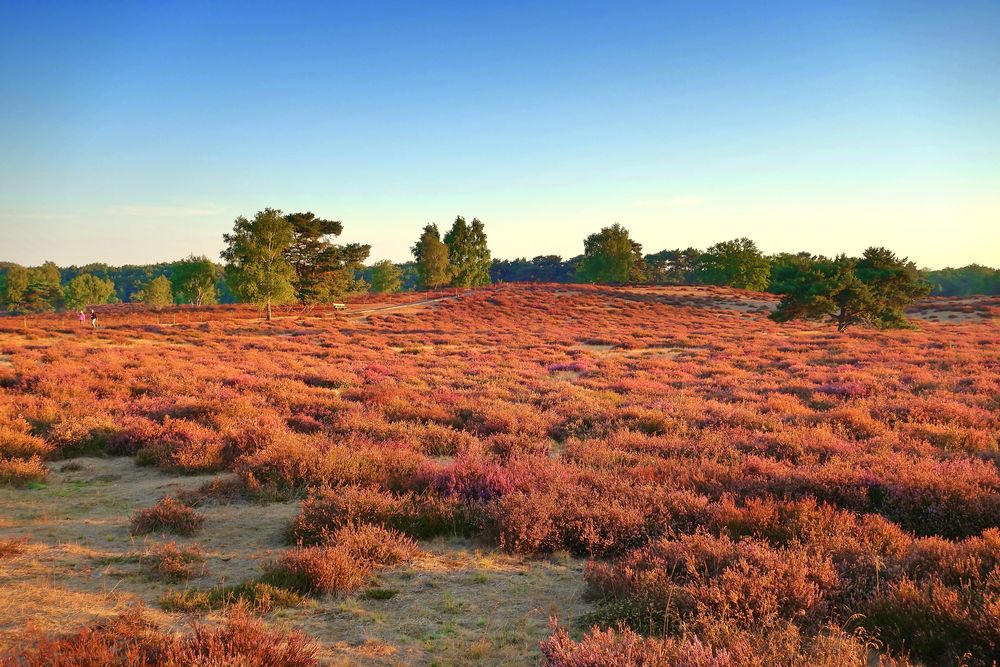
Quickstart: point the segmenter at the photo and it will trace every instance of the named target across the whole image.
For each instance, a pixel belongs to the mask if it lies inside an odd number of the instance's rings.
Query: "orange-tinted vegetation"
[[[561,618],[538,655],[547,665],[865,665],[874,655],[885,664],[988,665],[1000,654],[1000,340],[996,324],[1000,299],[918,303],[916,330],[838,332],[815,323],[777,324],[767,319],[775,298],[720,288],[626,288],[522,285],[352,303],[347,312],[304,317],[293,311],[264,324],[246,307],[187,309],[179,316],[121,309],[103,315],[104,328],[93,332],[57,316],[0,323],[0,458],[0,481],[45,479],[40,463],[83,453],[134,456],[138,463],[181,472],[231,471],[238,480],[202,488],[199,498],[303,499],[282,552],[252,585],[311,595],[357,590],[375,569],[405,562],[427,537],[459,534],[529,558],[563,551],[590,559],[585,576],[595,609],[577,633],[575,618]],[[198,529],[197,499],[168,500],[135,516],[135,532]],[[40,645],[39,655],[55,655],[85,641],[106,647],[113,624]],[[296,657],[310,654],[302,640],[280,640]],[[202,651],[197,632],[183,650]]]

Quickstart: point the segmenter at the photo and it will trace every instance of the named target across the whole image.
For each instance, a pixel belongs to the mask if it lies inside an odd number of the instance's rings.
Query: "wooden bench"
[[[339,303],[331,303],[332,307],[336,310],[345,310],[347,306],[345,305],[347,304]]]

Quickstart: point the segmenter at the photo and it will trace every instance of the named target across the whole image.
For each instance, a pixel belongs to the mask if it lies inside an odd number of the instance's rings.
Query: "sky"
[[[485,3],[27,2],[0,0],[0,259],[29,264],[148,263],[204,253],[216,259],[234,219],[267,207],[314,213],[344,222],[343,241],[371,243],[373,259],[409,260],[409,248],[427,221],[446,228],[457,215],[484,220],[494,258],[581,253],[585,236],[617,221],[649,252],[750,236],[766,252],[858,253],[881,244],[929,268],[979,263],[1000,267],[1000,2],[524,2]]]

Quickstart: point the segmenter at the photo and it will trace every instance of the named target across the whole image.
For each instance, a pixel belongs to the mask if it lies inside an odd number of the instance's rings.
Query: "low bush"
[[[341,595],[355,591],[366,581],[372,565],[354,558],[348,550],[340,546],[326,547],[313,546],[293,549],[285,552],[276,560],[265,567],[262,581],[270,585],[302,594],[315,595],[328,594]]]
[[[347,486],[336,488],[325,488],[314,491],[302,502],[300,512],[290,528],[291,542],[309,545],[324,543],[332,531],[346,526],[358,524],[370,524],[394,530],[416,538],[427,538],[439,535],[468,535],[475,531],[476,523],[473,507],[456,499],[427,493],[421,494],[411,493],[397,494],[371,487]]]
[[[131,519],[130,532],[134,535],[156,532],[169,532],[188,537],[198,531],[204,522],[205,516],[178,500],[170,497],[165,497],[152,507],[140,510],[133,514]]]
[[[175,542],[168,542],[150,548],[140,556],[140,563],[145,571],[152,577],[168,583],[173,583],[203,575],[206,571],[204,554],[197,545],[186,548],[179,547]]]
[[[351,524],[337,529],[327,535],[325,540],[326,546],[334,546],[345,551],[354,561],[374,567],[385,567],[394,566],[410,560],[416,555],[418,548],[414,541],[398,531],[370,524]]]
[[[0,655],[0,664],[21,667],[69,667],[73,666],[136,667],[155,665],[162,667],[185,667],[193,665],[238,665],[242,667],[311,667],[318,664],[318,645],[299,631],[273,630],[241,608],[231,608],[223,624],[216,626],[195,624],[188,634],[178,635],[161,629],[138,609],[134,608],[116,617],[96,623],[65,635],[32,637],[9,656]]]
[[[26,460],[18,458],[6,458],[0,457],[0,483],[17,487],[25,486],[32,483],[42,483],[47,479],[49,472],[38,456],[33,456]]]

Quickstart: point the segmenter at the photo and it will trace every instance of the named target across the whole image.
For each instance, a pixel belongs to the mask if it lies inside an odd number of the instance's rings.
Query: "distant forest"
[[[112,283],[114,290],[113,303],[139,301],[145,287],[157,276],[172,277],[174,267],[180,262],[163,262],[154,264],[113,266],[101,263],[64,267],[58,267],[61,284],[67,284],[79,275],[89,274]],[[564,260],[559,255],[545,255],[532,258],[492,259],[489,271],[493,283],[530,282],[579,283],[578,271],[583,255]],[[1000,270],[972,263],[966,267],[934,270],[925,269],[920,272],[932,285],[932,295],[945,296],[1000,295]],[[701,284],[691,264],[677,259],[684,256],[689,261],[698,251],[691,249],[684,251],[674,250],[644,255],[651,274],[643,283],[664,285]],[[420,288],[416,261],[394,263],[400,272],[400,291],[413,291]],[[226,285],[222,264],[215,264],[219,277],[216,283],[215,303],[233,303],[237,300]],[[375,265],[367,265],[357,271],[356,278],[370,287]],[[6,273],[14,263],[0,261],[0,288],[5,281]]]
[[[500,260],[491,258],[484,223],[459,217],[442,236],[436,224],[425,225],[412,248],[414,262],[394,263],[386,260],[369,264],[370,245],[334,243],[344,227],[339,221],[325,220],[312,213],[285,214],[275,209],[264,209],[251,218],[238,217],[219,263],[201,255],[158,264],[113,266],[101,263],[61,268],[50,261],[34,268],[0,261],[0,308],[9,312],[43,312],[112,303],[141,302],[157,309],[172,304],[257,303],[269,309],[271,303],[300,302],[304,307],[336,301],[349,294],[368,291],[389,292],[521,282],[639,284],[667,285],[698,284],[722,285],[786,295],[796,292],[809,301],[798,305],[806,310],[829,310],[833,295],[848,291],[856,269],[875,262],[884,275],[894,271],[907,282],[917,286],[908,299],[927,293],[943,296],[1000,295],[1000,270],[975,264],[959,268],[920,270],[912,263],[883,249],[868,249],[866,258],[828,258],[807,253],[764,255],[749,238],[722,242],[704,250],[689,248],[646,253],[623,226],[614,224],[584,238],[584,254],[567,259],[554,255]]]

